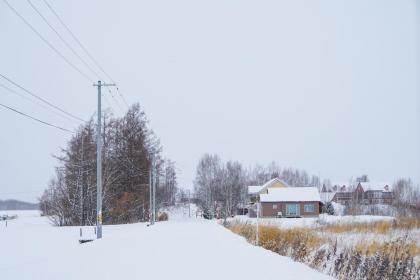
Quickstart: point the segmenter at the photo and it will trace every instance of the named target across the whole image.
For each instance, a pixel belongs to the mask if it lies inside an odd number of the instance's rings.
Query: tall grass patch
[[[263,225],[259,227],[259,244],[256,244],[256,228],[255,224],[242,223],[238,221],[227,222],[225,226],[233,232],[245,237],[249,242],[282,255],[290,257],[296,261],[302,262],[316,269],[339,279],[358,280],[366,279],[371,280],[392,280],[396,279],[403,280],[420,280],[420,264],[414,260],[420,253],[417,243],[406,236],[390,242],[367,241],[348,248],[343,244],[338,244],[337,239],[330,237],[339,234],[343,234],[351,232],[364,233],[389,234],[393,230],[410,230],[420,228],[417,220],[407,219],[399,221],[349,224],[337,224],[323,225],[316,227],[308,227],[285,229],[274,226],[267,226]],[[320,232],[328,232],[332,234],[326,236]]]
[[[403,219],[397,219],[390,221],[383,221],[360,223],[342,223],[344,224],[336,223],[330,224],[320,227],[320,229],[329,232],[337,234],[354,232],[359,233],[368,233],[387,234],[394,230],[411,230],[420,228],[420,220],[413,218],[407,218]]]

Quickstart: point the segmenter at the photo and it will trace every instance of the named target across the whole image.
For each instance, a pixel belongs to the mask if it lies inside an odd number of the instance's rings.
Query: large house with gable
[[[250,206],[249,209],[249,216],[256,217],[256,204],[258,201],[261,205],[260,212],[260,217],[319,217],[321,200],[317,187],[292,187],[279,178],[275,178],[260,186],[248,186],[248,193]]]
[[[321,192],[321,196],[324,202],[332,201],[338,203],[345,205],[348,205],[352,203],[367,205],[384,204],[392,204],[394,197],[391,184],[385,183],[363,182],[357,182],[356,187],[351,187],[347,184],[335,184],[330,188],[323,187]]]
[[[290,187],[287,183],[282,180],[278,178],[275,178],[270,180],[264,184],[260,186],[256,185],[252,186],[248,186],[248,197],[251,203],[255,203],[258,199],[260,194],[267,193],[269,188],[283,188]]]

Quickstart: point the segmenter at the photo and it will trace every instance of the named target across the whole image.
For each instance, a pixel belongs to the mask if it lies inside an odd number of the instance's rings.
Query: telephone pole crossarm
[[[92,85],[98,87],[99,86],[103,87],[101,86],[108,87],[114,87],[118,86],[114,83],[109,84],[105,83],[101,83],[101,81],[98,81],[98,83],[95,83]]]

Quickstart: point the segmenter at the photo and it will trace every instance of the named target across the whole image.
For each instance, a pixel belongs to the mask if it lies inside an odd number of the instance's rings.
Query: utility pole
[[[191,218],[191,197],[190,190],[188,190],[188,197],[189,211],[189,218]]]
[[[82,130],[81,141],[81,166],[79,170],[81,169],[80,173],[81,175],[80,195],[80,237],[82,237],[83,217],[83,193],[84,175],[83,177],[84,169],[84,134]]]
[[[152,184],[152,163],[150,163],[149,172],[149,223],[151,226],[152,222],[152,186],[151,188]]]
[[[157,177],[158,176],[156,170],[156,166],[154,163],[153,180],[153,198],[152,196],[153,202],[153,225],[156,221],[156,184],[158,180]]]
[[[149,171],[149,217],[149,224],[152,225],[154,224],[153,203],[153,176],[154,162],[154,158],[152,154],[151,159]]]
[[[101,105],[101,87],[106,86],[117,86],[114,84],[106,84],[99,81],[92,86],[96,86],[98,90],[98,106],[97,129],[97,135],[96,139],[97,145],[97,216],[96,223],[97,221],[96,229],[97,239],[102,239],[102,150],[101,127],[101,116],[102,112]]]
[[[256,244],[258,247],[259,243],[259,220],[260,204],[258,200],[257,203],[257,214],[256,229]]]

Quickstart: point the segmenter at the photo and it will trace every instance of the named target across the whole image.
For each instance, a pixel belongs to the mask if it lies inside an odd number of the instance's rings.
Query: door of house
[[[299,204],[287,204],[286,214],[289,216],[299,216],[300,214],[300,209]]]

